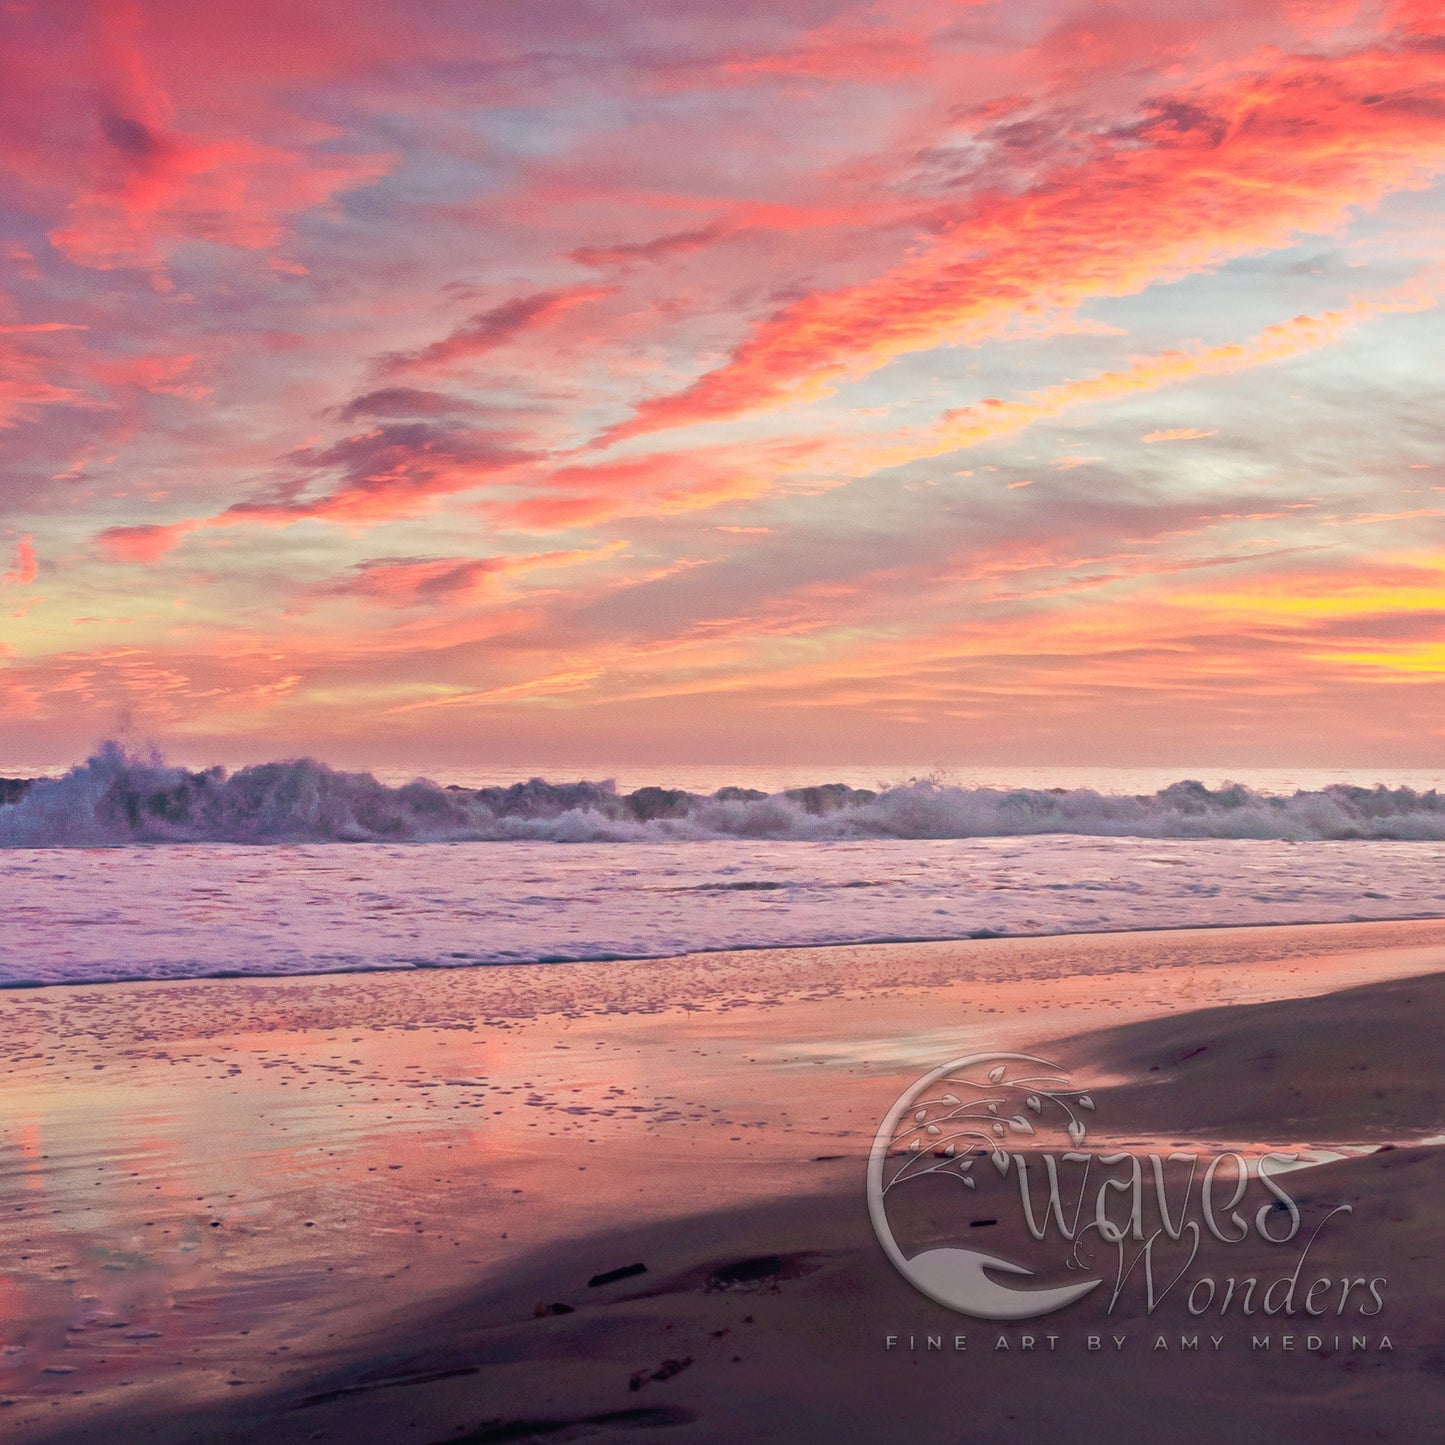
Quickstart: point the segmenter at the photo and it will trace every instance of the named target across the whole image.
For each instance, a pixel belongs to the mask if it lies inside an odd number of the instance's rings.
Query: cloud
[[[90,398],[70,384],[62,384],[60,373],[63,362],[43,345],[43,339],[57,333],[83,331],[84,327],[75,324],[49,322],[45,323],[0,325],[0,429],[12,426],[34,408],[61,405],[90,405]],[[4,297],[0,295],[0,314],[3,314]]]
[[[167,395],[198,401],[213,394],[215,388],[187,379],[197,358],[196,354],[158,355],[131,355],[115,358],[97,358],[88,366],[92,376],[109,387],[137,388],[159,395]]]
[[[1061,383],[1013,400],[993,398],[945,413],[934,425],[884,436],[836,439],[821,436],[753,446],[725,445],[648,453],[616,461],[562,466],[526,482],[526,494],[514,500],[487,502],[484,511],[498,523],[543,531],[597,524],[620,516],[681,514],[766,495],[782,480],[807,475],[838,478],[856,477],[997,440],[1084,406],[1108,404],[1151,391],[1285,361],[1335,343],[1356,326],[1383,315],[1421,311],[1437,304],[1423,280],[1382,297],[1357,300],[1338,310],[1298,317],[1266,327],[1246,341],[1171,350],[1136,360],[1127,367]],[[1064,458],[1071,467],[1091,458]],[[1010,489],[1030,485],[1016,480]],[[821,482],[824,491],[838,482]]]
[[[610,294],[607,290],[594,287],[575,287],[567,289],[542,291],[518,297],[476,314],[438,341],[414,351],[389,353],[380,359],[378,366],[383,373],[430,370],[484,355],[512,341],[524,333],[546,325],[572,307]]]
[[[300,475],[280,483],[269,496],[234,504],[209,522],[212,526],[251,520],[284,524],[310,517],[362,525],[413,515],[438,498],[477,488],[534,460],[534,454],[511,445],[509,439],[476,430],[442,423],[416,421],[386,423],[325,446],[299,449],[287,460]],[[318,494],[308,494],[308,486],[317,480],[334,483]]]
[[[61,222],[48,230],[49,243],[77,265],[104,270],[133,266],[151,271],[163,285],[165,248],[181,241],[204,241],[251,250],[271,250],[281,244],[293,216],[333,202],[341,192],[372,182],[392,167],[393,157],[379,153],[365,155],[325,149],[315,143],[328,137],[313,126],[305,144],[271,142],[215,113],[208,128],[192,129],[178,122],[178,107],[168,88],[156,79],[143,39],[147,15],[141,3],[98,6],[93,31],[70,36],[69,50],[82,68],[91,72],[96,88],[89,111],[90,133],[76,127],[77,146],[46,161],[82,179]]]
[[[186,534],[203,524],[199,522],[185,521],[171,524],[120,525],[107,528],[97,534],[96,541],[102,552],[109,560],[139,564],[149,564],[157,561],[174,549]]]
[[[1042,330],[1069,318],[1089,299],[1126,296],[1260,249],[1282,247],[1302,235],[1336,232],[1358,210],[1399,189],[1422,187],[1445,168],[1445,109],[1430,98],[1441,68],[1437,53],[1396,39],[1336,55],[1283,56],[1268,67],[1153,97],[1136,124],[1096,131],[1078,159],[1064,146],[1061,161],[1044,151],[1022,190],[978,191],[956,207],[939,238],[874,279],[840,289],[813,291],[757,324],[726,361],[683,388],[640,402],[631,418],[605,431],[603,442],[816,400],[903,355],[948,343],[973,345],[1009,334],[1024,319]],[[1043,116],[1040,134],[1058,133]]]
[[[160,271],[166,244],[195,239],[252,250],[271,250],[282,244],[290,217],[334,199],[339,193],[374,180],[389,168],[388,158],[302,153],[240,137],[202,138],[156,132],[131,116],[103,113],[96,119],[113,152],[108,166],[97,157],[97,180],[70,203],[66,220],[48,233],[49,242],[76,264],[103,270],[130,266]]]
[[[403,607],[476,598],[491,590],[492,580],[505,564],[497,558],[468,559],[454,558],[376,558],[357,563],[348,575],[312,590],[311,595],[319,597],[356,597],[391,606]]]
[[[675,255],[687,255],[706,248],[733,233],[734,228],[723,222],[708,226],[661,235],[646,241],[584,246],[569,252],[569,258],[578,264],[596,268],[627,267],[641,263],[653,263]]]
[[[485,514],[501,525],[544,531],[594,525],[621,517],[678,515],[762,496],[771,490],[778,478],[804,469],[821,443],[805,440],[768,446],[723,446],[685,451],[654,452],[608,462],[564,465],[539,474],[518,499],[485,502]]]
[[[438,499],[498,481],[534,460],[534,455],[494,435],[438,422],[387,423],[324,446],[298,449],[287,460],[289,473],[258,497],[234,503],[217,514],[168,523],[112,526],[98,533],[96,541],[111,560],[152,563],[175,548],[187,534],[203,529],[251,524],[286,526],[308,519],[320,519],[357,527],[418,515]],[[323,490],[311,490],[320,481]]]
[[[341,421],[349,422],[368,417],[397,418],[434,418],[471,415],[481,409],[475,403],[441,392],[402,386],[392,386],[369,391],[351,399],[336,414]]]
[[[986,399],[975,405],[951,410],[934,427],[903,434],[897,440],[855,443],[848,465],[856,472],[938,455],[1007,435],[1082,405],[1106,403],[1200,378],[1228,376],[1244,370],[1287,360],[1335,343],[1355,326],[1383,315],[1425,311],[1438,304],[1423,280],[1382,298],[1355,301],[1345,307],[1316,315],[1303,315],[1266,327],[1246,341],[1167,351],[1135,361],[1128,367],[1041,389],[1020,400]]]
[[[1218,12],[1054,0],[1020,8],[919,0],[395,7],[380,0],[256,0],[243,7],[109,0],[93,5],[10,7],[0,103],[0,372],[2,573],[21,535],[44,560],[43,586],[10,586],[8,608],[46,592],[0,678],[11,746],[50,755],[124,704],[206,757],[376,749],[402,760],[704,752],[777,756],[944,757],[966,735],[971,754],[1104,761],[1106,753],[1302,750],[1421,761],[1438,738],[1437,573],[1388,581],[1381,549],[1432,545],[1440,496],[1423,494],[1439,399],[1429,281],[1388,291],[1441,257],[1435,185],[1445,151],[1437,6],[1283,0]],[[1189,450],[1189,434],[1217,430],[1229,446]],[[364,740],[356,718],[387,714],[386,732]]]
[[[26,534],[15,543],[10,569],[0,579],[0,587],[26,586],[35,581],[38,575],[38,565],[32,537]]]
[[[307,598],[352,597],[394,607],[469,604],[497,597],[501,580],[531,572],[568,568],[610,559],[626,548],[627,544],[620,541],[593,548],[562,550],[529,555],[476,558],[454,557],[387,557],[367,559],[355,564],[348,573],[305,590]]]
[[[717,66],[718,78],[738,84],[768,80],[837,81],[897,81],[929,70],[933,57],[926,32],[897,25],[879,24],[875,9],[873,25],[850,15],[840,17],[801,35],[796,45],[787,49],[735,55],[723,59]]]
[[[1190,428],[1169,428],[1167,429],[1157,429],[1141,436],[1140,440],[1147,444],[1187,440],[1202,439],[1217,435],[1217,429],[1205,430]]]

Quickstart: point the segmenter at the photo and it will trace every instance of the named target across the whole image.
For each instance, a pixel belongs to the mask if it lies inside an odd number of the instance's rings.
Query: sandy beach
[[[0,1429],[14,1441],[623,1440],[644,1429],[676,1441],[829,1440],[1418,1440],[1428,1437],[1440,1390],[1439,1285],[1445,1114],[1437,1041],[1445,997],[1445,923],[1404,922],[1100,935],[704,954],[660,961],[53,988],[4,994]],[[1149,1315],[1132,1295],[1106,1314],[1103,1290],[1049,1319],[1003,1326],[956,1314],[919,1295],[888,1263],[869,1227],[862,1171],[879,1122],[902,1089],[944,1059],[987,1050],[1039,1051],[1094,1082],[1099,1112],[1126,1142],[1332,1150],[1295,1191],[1301,1205],[1350,1202],[1348,1224],[1320,1236],[1310,1266],[1389,1278],[1386,1308],[1365,1320],[1195,1319],[1173,1305]],[[1269,1248],[1246,1240],[1229,1258],[1232,1270],[1274,1268]],[[588,1283],[637,1263],[646,1271]]]

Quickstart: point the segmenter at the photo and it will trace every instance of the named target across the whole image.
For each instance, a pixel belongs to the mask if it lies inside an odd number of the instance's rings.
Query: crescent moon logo
[[[887,1193],[911,1179],[944,1172],[972,1189],[970,1171],[981,1144],[1003,1171],[1008,1159],[999,1142],[1010,1133],[1034,1134],[1028,1114],[1042,1115],[1046,1100],[1068,1117],[1067,1133],[1075,1145],[1081,1142],[1086,1129],[1077,1111],[1094,1107],[1086,1091],[1067,1088],[1068,1076],[1056,1066],[1030,1055],[999,1053],[965,1056],[936,1068],[904,1091],[885,1118],[870,1150],[867,1184],[870,1219],[883,1250],[900,1274],[920,1293],[951,1310],[985,1320],[1016,1321],[1037,1318],[1069,1306],[1095,1289],[1102,1279],[1092,1278],[1060,1286],[1014,1285],[994,1275],[1033,1281],[1035,1272],[1013,1261],[968,1247],[934,1247],[908,1258],[894,1237],[887,1210]],[[1022,1106],[1017,1114],[1000,1112],[1014,1101]],[[947,1090],[935,1095],[935,1085]],[[971,1090],[977,1097],[961,1097]]]
[[[935,1248],[918,1254],[899,1265],[901,1272],[917,1290],[946,1307],[983,1319],[1013,1321],[1035,1318],[1068,1306],[1093,1290],[1101,1281],[1096,1278],[1065,1287],[1018,1289],[990,1279],[985,1271],[1005,1272],[1032,1278],[1032,1270],[990,1254],[963,1248]]]

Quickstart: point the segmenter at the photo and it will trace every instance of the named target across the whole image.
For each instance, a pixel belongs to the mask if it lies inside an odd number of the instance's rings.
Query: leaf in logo
[[[992,1069],[987,1076],[990,1083],[997,1083],[1003,1078],[1005,1071],[1005,1066],[999,1065]]]

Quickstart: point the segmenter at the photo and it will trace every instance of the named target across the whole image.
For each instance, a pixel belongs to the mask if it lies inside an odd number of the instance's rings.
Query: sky
[[[1445,295],[1445,18],[1435,0],[1080,0],[489,0],[249,0],[243,7],[178,0],[3,0],[0,25],[0,758],[71,759],[108,734],[152,741],[180,760],[232,764],[304,753],[347,764],[610,761],[1433,766],[1445,755],[1445,475],[1440,298]]]

